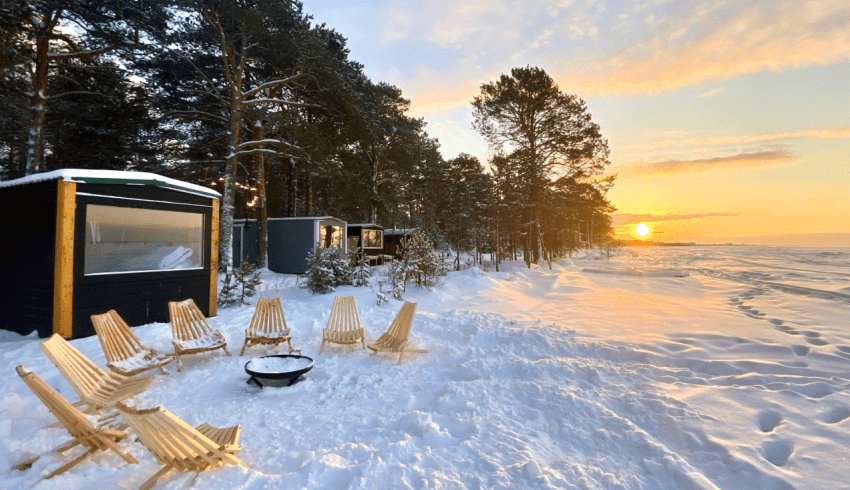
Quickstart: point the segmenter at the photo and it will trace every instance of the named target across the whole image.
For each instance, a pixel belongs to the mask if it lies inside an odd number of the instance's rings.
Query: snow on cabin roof
[[[418,230],[418,228],[398,228],[394,229],[390,228],[388,229],[384,229],[384,235],[409,235]]]
[[[339,222],[346,223],[345,220],[340,219],[332,216],[311,216],[307,217],[289,217],[273,218],[269,218],[270,221],[275,220],[334,220]]]
[[[146,172],[79,169],[61,169],[53,171],[36,174],[9,181],[0,182],[0,188],[56,180],[60,180],[87,183],[114,184],[138,184],[151,185],[168,188],[182,192],[220,198],[221,194],[214,190],[201,186]]]

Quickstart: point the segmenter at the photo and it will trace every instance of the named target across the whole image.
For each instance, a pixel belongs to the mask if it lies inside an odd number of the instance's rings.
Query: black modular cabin
[[[384,234],[383,255],[390,256],[395,259],[399,259],[403,256],[404,250],[401,244],[401,240],[409,240],[418,229],[416,228],[406,228],[400,229],[395,228],[384,230]]]
[[[329,216],[321,217],[302,217],[272,218],[268,219],[268,269],[276,273],[303,274],[309,270],[307,259],[309,253],[315,248],[336,246],[346,252],[346,231],[347,223],[343,220]],[[241,267],[241,257],[246,257],[249,262],[256,259],[256,220],[235,220],[234,224],[233,257],[235,267]]]
[[[373,223],[362,223],[360,224],[349,224],[347,228],[347,246],[349,250],[353,250],[359,246],[370,264],[383,263],[384,231],[383,227]]]
[[[0,204],[6,211],[8,236],[0,242],[0,328],[26,335],[35,330],[41,338],[57,333],[66,338],[79,338],[95,334],[90,316],[115,309],[130,326],[169,321],[167,302],[192,298],[206,316],[216,316],[219,209],[219,192],[150,173],[97,170],[63,169],[0,183]]]

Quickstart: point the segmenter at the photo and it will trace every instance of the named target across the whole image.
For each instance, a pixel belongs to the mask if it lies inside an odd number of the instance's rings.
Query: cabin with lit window
[[[36,330],[41,338],[57,333],[66,338],[78,338],[95,334],[90,316],[115,309],[130,326],[169,321],[167,302],[192,298],[206,316],[216,316],[219,207],[220,194],[214,190],[149,173],[99,170],[63,169],[0,183],[0,206],[6,210],[7,235],[0,242],[0,328],[26,335]]]
[[[384,230],[381,226],[371,223],[364,224],[349,224],[347,228],[347,245],[349,250],[353,250],[358,247],[361,248],[370,263],[383,262],[384,234]]]
[[[303,274],[309,270],[307,259],[309,252],[316,248],[338,247],[347,253],[345,236],[347,224],[344,220],[329,216],[321,217],[268,218],[268,268],[276,273]],[[235,220],[234,225],[233,256],[235,267],[240,267],[244,256],[248,262],[256,261],[256,220]]]

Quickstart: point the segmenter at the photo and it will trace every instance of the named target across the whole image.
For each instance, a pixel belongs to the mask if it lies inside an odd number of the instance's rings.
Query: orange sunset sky
[[[354,2],[305,0],[304,9],[348,38],[351,58],[362,63],[371,79],[395,84],[411,101],[411,115],[425,118],[429,134],[439,139],[445,159],[467,152],[486,162],[489,152],[485,140],[472,129],[471,101],[481,85],[518,66],[539,66],[554,77],[562,91],[583,97],[610,144],[610,172],[619,176],[608,197],[618,209],[613,218],[619,237],[634,238],[638,222],[649,226],[649,240],[850,246],[850,1],[597,1],[545,0],[532,2],[448,0]]]

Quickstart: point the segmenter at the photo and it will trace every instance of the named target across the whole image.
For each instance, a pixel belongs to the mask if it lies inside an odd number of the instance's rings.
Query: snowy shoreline
[[[847,448],[850,443],[850,315],[845,297],[850,291],[850,250],[774,252],[763,248],[717,249],[696,247],[688,250],[640,250],[605,261],[590,258],[558,261],[552,270],[509,262],[500,273],[473,268],[451,273],[443,285],[430,291],[410,288],[405,299],[419,303],[410,340],[431,352],[408,357],[400,367],[390,355],[372,355],[356,346],[333,346],[317,353],[334,294],[355,295],[368,342],[384,331],[402,304],[395,300],[377,307],[372,289],[344,287],[331,294],[315,296],[294,286],[295,278],[264,272],[266,296],[280,296],[295,347],[314,360],[315,366],[296,386],[261,389],[247,385],[243,365],[251,358],[284,352],[265,346],[250,348],[242,358],[213,353],[186,357],[184,372],[155,376],[149,389],[131,401],[137,407],[162,405],[190,424],[242,425],[240,458],[251,468],[225,466],[199,475],[170,473],[155,488],[433,488],[724,488],[838,488],[846,484]],[[0,488],[136,488],[159,468],[145,448],[131,439],[120,444],[140,462],[130,466],[113,454],[99,453],[61,476],[42,481],[41,477],[75,456],[49,452],[69,438],[63,429],[49,427],[56,420],[13,373],[17,364],[25,365],[72,402],[78,398],[30,336],[0,343],[0,352],[8,377],[0,392],[3,399]],[[211,321],[234,347],[240,344],[254,307],[224,308]],[[151,324],[134,329],[144,342],[162,352],[171,352],[168,324]],[[584,273],[583,268],[686,270],[688,277],[663,277]],[[106,363],[96,337],[72,341],[99,366]],[[41,456],[30,469],[19,471],[11,467],[35,455]]]

